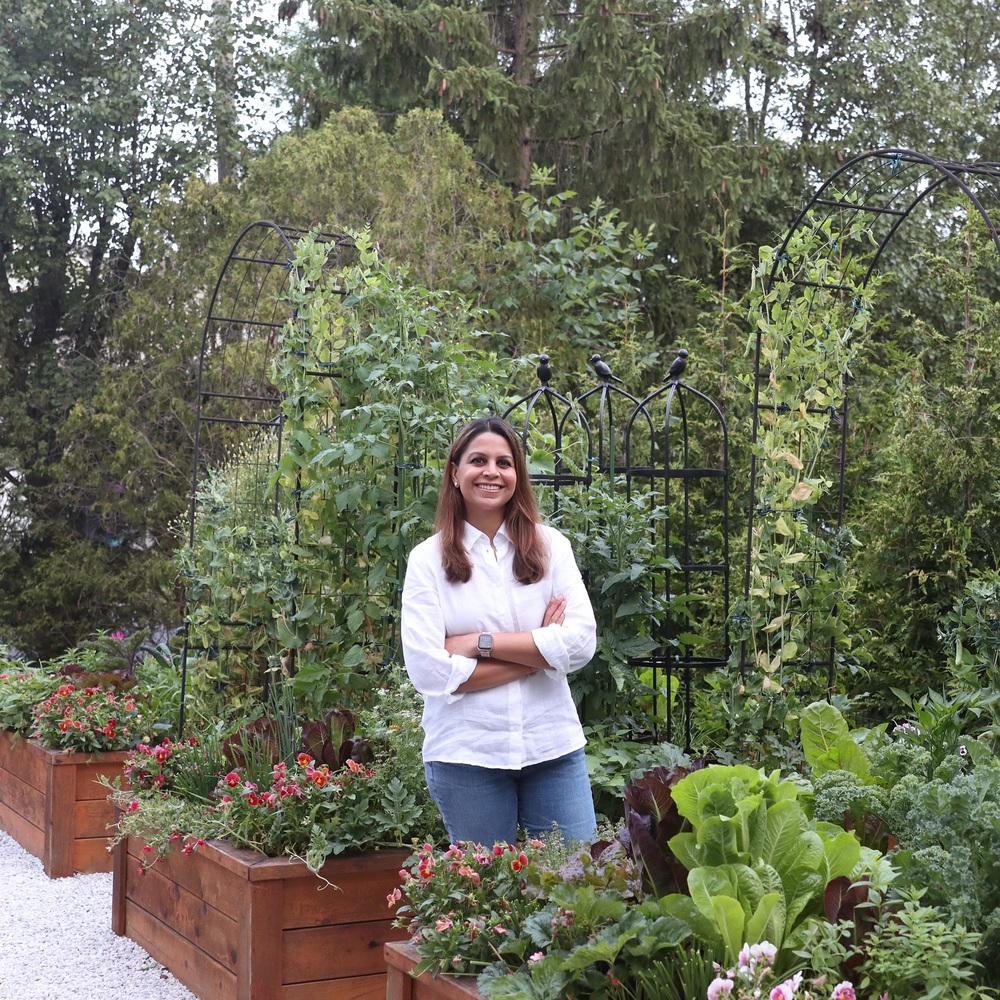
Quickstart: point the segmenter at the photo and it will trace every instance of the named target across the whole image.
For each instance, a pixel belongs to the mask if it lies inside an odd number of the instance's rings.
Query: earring
[[[457,480],[453,480],[453,487],[457,489],[459,486]]]

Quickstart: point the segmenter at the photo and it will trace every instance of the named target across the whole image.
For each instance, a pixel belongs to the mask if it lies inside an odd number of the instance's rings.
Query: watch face
[[[481,653],[488,654],[492,651],[493,645],[493,637],[489,634],[481,634],[478,641],[478,647]]]

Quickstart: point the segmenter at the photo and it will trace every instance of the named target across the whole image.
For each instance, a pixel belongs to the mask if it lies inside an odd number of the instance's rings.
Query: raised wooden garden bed
[[[109,828],[114,821],[114,810],[99,779],[120,774],[127,755],[123,752],[96,753],[60,751],[50,749],[5,730],[0,730],[0,827],[30,853],[41,859],[45,873],[53,879],[79,873],[109,872],[112,867],[112,857],[108,850]]]
[[[472,976],[459,977],[433,976],[427,971],[414,979],[412,971],[421,960],[417,949],[408,943],[397,942],[385,944],[385,957],[388,968],[385,999],[391,1000],[482,1000],[482,995],[476,987],[476,979]]]
[[[188,856],[176,850],[140,874],[142,845],[132,836],[115,847],[112,922],[114,932],[134,940],[202,1000],[384,1000],[387,973],[382,949],[387,941],[405,937],[405,932],[392,927],[393,914],[385,898],[400,882],[399,871],[410,851],[387,850],[329,860],[318,879],[303,863],[285,858],[271,858],[218,841],[209,842]]]

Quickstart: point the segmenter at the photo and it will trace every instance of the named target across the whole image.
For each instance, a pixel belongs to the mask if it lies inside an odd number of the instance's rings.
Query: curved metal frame
[[[667,511],[662,534],[656,521],[649,522],[650,537],[667,564],[651,587],[662,585],[662,598],[667,610],[662,619],[650,618],[649,634],[657,646],[651,655],[631,658],[629,666],[653,670],[654,720],[657,709],[657,674],[663,670],[669,685],[678,674],[683,691],[685,747],[690,748],[694,672],[714,669],[727,663],[730,653],[728,622],[730,597],[728,433],[721,408],[704,393],[669,375],[664,384],[641,400],[617,384],[620,379],[596,366],[598,383],[572,400],[550,387],[552,372],[548,356],[542,356],[538,369],[539,386],[514,402],[501,415],[517,428],[527,451],[533,418],[541,411],[552,427],[553,474],[532,474],[533,482],[553,488],[553,508],[558,511],[560,490],[570,487],[587,489],[598,475],[606,477],[612,491],[624,488],[627,498],[642,485],[653,491],[662,482],[663,504]],[[679,616],[670,611],[672,598],[692,595],[715,577],[722,605],[720,634],[714,638],[714,655],[697,655],[677,636],[685,630]],[[711,559],[697,558],[692,490],[703,479],[721,482],[718,510],[722,550]],[[719,439],[719,460],[716,466],[691,465],[689,405],[706,406]],[[569,426],[579,426],[586,440],[587,467],[584,474],[573,473],[564,460]],[[666,714],[667,739],[672,739],[675,726],[672,700],[668,700]],[[627,417],[620,422],[615,420],[616,402],[627,404]],[[674,516],[675,484],[680,486],[681,496]],[[624,461],[618,462],[616,443],[620,440]],[[671,556],[677,560],[677,570],[668,567]],[[679,431],[675,426],[675,410],[679,411]],[[595,416],[588,416],[587,409],[596,409]],[[662,401],[662,423],[658,415]]]
[[[906,148],[886,148],[865,153],[848,160],[821,184],[788,229],[765,281],[769,289],[779,277],[801,287],[816,287],[844,293],[853,290],[842,281],[848,264],[855,258],[852,252],[845,257],[837,280],[819,283],[808,281],[795,271],[796,263],[786,252],[796,232],[816,229],[832,220],[840,220],[834,238],[840,237],[861,217],[869,218],[875,242],[862,282],[863,288],[871,278],[887,246],[916,208],[945,186],[951,183],[980,215],[999,255],[1000,233],[991,216],[985,197],[988,193],[1000,206],[1000,163],[986,161],[966,163],[942,160]],[[848,392],[844,385],[843,404],[835,416],[840,425],[837,527],[843,524],[845,507],[844,478],[847,460]],[[757,484],[757,460],[752,453],[747,524],[747,548],[744,577],[744,597],[749,597]],[[755,444],[759,438],[761,409],[771,409],[760,401],[760,385],[770,374],[761,368],[761,334],[758,330],[755,346],[752,439]],[[827,664],[829,683],[833,684],[833,653]]]
[[[267,219],[248,224],[235,240],[217,278],[203,328],[199,364],[187,543],[194,545],[199,483],[210,465],[228,458],[221,447],[207,448],[210,428],[220,428],[230,444],[241,440],[246,429],[270,430],[275,440],[274,462],[281,458],[284,419],[281,394],[266,378],[267,366],[272,353],[278,349],[279,332],[295,315],[284,303],[284,291],[294,274],[295,244],[308,234],[341,247],[354,245],[350,237],[280,225]],[[186,610],[181,662],[181,703],[178,728],[184,734],[188,655],[193,649],[187,627],[190,609]],[[260,498],[259,510],[277,514],[281,495],[277,487],[267,499]],[[263,357],[255,364],[254,350],[263,343]],[[243,622],[230,622],[234,627],[251,628],[256,626]],[[224,650],[212,649],[213,656]]]

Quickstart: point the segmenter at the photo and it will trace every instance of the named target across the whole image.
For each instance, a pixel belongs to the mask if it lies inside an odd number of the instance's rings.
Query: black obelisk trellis
[[[656,607],[649,610],[648,631],[656,646],[649,655],[632,659],[631,667],[651,669],[655,693],[661,676],[667,684],[666,739],[673,740],[677,726],[676,711],[681,710],[685,745],[690,748],[693,673],[723,666],[729,658],[728,622],[730,585],[728,436],[722,412],[710,398],[680,379],[688,353],[682,352],[680,370],[672,369],[662,386],[641,399],[628,392],[597,354],[591,360],[597,374],[597,384],[572,400],[552,388],[553,365],[544,354],[538,366],[539,386],[510,406],[503,414],[520,432],[530,463],[540,452],[545,458],[543,470],[532,472],[535,485],[550,492],[552,509],[560,511],[560,495],[569,490],[586,491],[600,479],[608,490],[636,498],[645,492],[647,503],[635,507],[637,517],[643,517],[658,557],[649,582]],[[589,581],[593,598],[600,601],[600,581]],[[661,518],[648,516],[657,507],[666,513]],[[674,688],[681,689],[675,708]]]
[[[906,221],[933,211],[938,238],[967,224],[969,215],[980,218],[986,234],[1000,253],[1000,237],[993,217],[1000,211],[1000,163],[952,162],[904,149],[880,149],[849,159],[820,186],[793,222],[777,252],[766,280],[769,288],[777,281],[790,282],[803,294],[818,287],[839,295],[851,295],[857,286],[844,277],[859,261],[862,266],[862,287],[869,281],[897,233]],[[813,512],[824,520],[824,530],[843,525],[845,512],[844,486],[849,424],[847,385],[838,412],[832,415],[837,429],[838,446],[832,450],[835,505]],[[824,231],[832,251],[826,276],[819,280],[807,273],[808,261],[794,259],[787,251],[799,234]],[[757,460],[751,458],[744,596],[749,597],[756,519],[787,514],[758,503]],[[754,358],[753,441],[758,442],[764,411],[771,411],[774,419],[784,416],[762,398],[761,387],[767,385],[772,369],[761,359],[762,334],[758,328]],[[812,647],[804,669],[826,668],[829,687],[833,686],[836,657],[832,643],[826,651]],[[863,244],[851,239],[850,232],[862,222],[870,235],[870,242]],[[943,195],[955,197],[960,208],[940,203]]]
[[[192,497],[189,512],[189,545],[193,545],[200,504],[219,502],[206,493],[205,480],[211,470],[225,469],[233,535],[222,544],[237,545],[281,509],[295,510],[295,497],[283,497],[273,484],[273,473],[283,449],[282,395],[268,375],[280,344],[280,332],[293,317],[286,293],[294,273],[295,245],[308,231],[264,220],[249,225],[238,235],[218,277],[206,317],[201,346],[192,469]],[[185,695],[189,658],[205,656],[223,665],[232,654],[252,658],[262,645],[265,623],[236,613],[241,588],[255,585],[258,580],[230,580],[229,608],[219,604],[219,594],[188,593],[186,625],[199,601],[211,598],[220,632],[208,646],[194,638],[186,626],[182,659],[182,685],[179,727],[183,733]],[[312,234],[343,251],[353,246],[353,240],[340,234]]]

